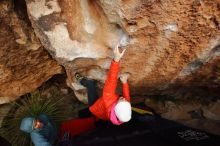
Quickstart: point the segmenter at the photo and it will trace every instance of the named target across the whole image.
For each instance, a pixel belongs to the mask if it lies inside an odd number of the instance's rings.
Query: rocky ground
[[[159,102],[152,99],[146,99],[145,102],[146,104],[156,110],[156,112],[160,114],[163,117],[168,119],[173,120],[188,126],[204,130],[214,134],[220,135],[220,100],[210,102],[205,104],[200,101],[191,101],[193,100],[175,102],[171,101],[162,101],[164,102],[159,101]]]

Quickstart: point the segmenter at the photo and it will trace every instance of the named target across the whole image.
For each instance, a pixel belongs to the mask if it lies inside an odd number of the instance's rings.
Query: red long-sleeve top
[[[110,114],[113,104],[117,102],[119,98],[119,96],[116,92],[117,83],[117,79],[119,71],[119,63],[114,61],[112,61],[110,68],[105,84],[103,91],[102,97],[101,97],[88,109],[98,118],[104,120],[109,120],[110,118]],[[129,103],[130,101],[130,96],[129,87],[128,83],[126,83],[122,85],[123,92],[123,96]]]

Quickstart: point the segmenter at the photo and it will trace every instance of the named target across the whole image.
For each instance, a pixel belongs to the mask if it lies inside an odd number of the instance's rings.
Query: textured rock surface
[[[26,12],[25,2],[20,0],[13,1],[11,0],[2,0],[0,3],[0,104],[13,100],[20,96],[29,92],[33,91],[49,78],[55,74],[62,72],[62,68],[58,65],[56,61],[51,58],[47,52],[43,48],[33,31]]]
[[[188,126],[204,130],[214,134],[220,135],[220,109],[219,111],[220,105],[220,100],[215,101],[210,103],[206,105],[202,104],[201,103],[197,101],[179,102],[178,104],[171,101],[160,102],[156,102],[153,100],[148,99],[144,101],[146,104],[156,110],[156,112],[161,114],[162,117],[179,122]]]
[[[93,0],[26,0],[29,17],[36,33],[42,43],[55,59],[66,68],[68,79],[68,85],[74,89],[80,100],[84,100],[86,95],[82,86],[80,86],[74,81],[73,76],[77,70],[94,79],[99,79],[103,84],[111,59],[113,46],[118,42],[127,49],[126,53],[121,63],[122,72],[131,72],[130,82],[132,95],[171,94],[187,97],[192,96],[200,96],[219,97],[219,91],[217,90],[220,86],[219,74],[220,70],[219,58],[220,52],[220,0],[162,0]]]

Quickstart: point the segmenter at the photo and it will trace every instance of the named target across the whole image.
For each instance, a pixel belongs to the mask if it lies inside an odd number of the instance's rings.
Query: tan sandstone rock
[[[220,70],[219,66],[220,44],[220,4],[219,0],[205,0],[201,1],[189,0],[165,0],[161,1],[155,0],[58,0],[26,0],[28,13],[33,27],[38,37],[44,46],[57,61],[66,68],[68,79],[68,84],[75,92],[85,90],[85,88],[78,86],[74,79],[74,73],[78,71],[85,75],[98,80],[103,83],[112,57],[112,50],[119,41],[121,46],[128,49],[121,63],[121,72],[127,72],[131,73],[131,77],[129,81],[131,85],[131,93],[134,95],[148,95],[165,93],[183,97],[196,96],[200,96],[219,97],[219,91],[217,90],[220,86],[219,77]],[[86,94],[82,92],[81,100],[85,100]]]
[[[56,61],[52,59],[48,53],[44,49],[35,35],[25,12],[26,7],[25,2],[19,1],[15,2],[11,0],[2,0],[0,3],[0,104],[8,102],[14,100],[20,96],[35,90],[44,82],[54,75],[62,72],[62,68],[58,65]]]

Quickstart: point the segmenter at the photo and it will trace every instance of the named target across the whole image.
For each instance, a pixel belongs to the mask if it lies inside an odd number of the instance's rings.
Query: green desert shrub
[[[14,146],[33,146],[29,134],[27,134],[19,130],[21,120],[25,117],[27,116],[31,116],[36,117],[43,113],[43,114],[47,114],[57,125],[63,120],[65,116],[64,115],[65,110],[61,110],[66,106],[62,105],[63,97],[61,97],[57,94],[52,94],[49,98],[42,96],[42,92],[38,91],[36,92],[28,95],[12,103],[11,108],[7,115],[4,115],[4,119],[2,123],[2,125],[0,129],[0,135],[9,141]]]

